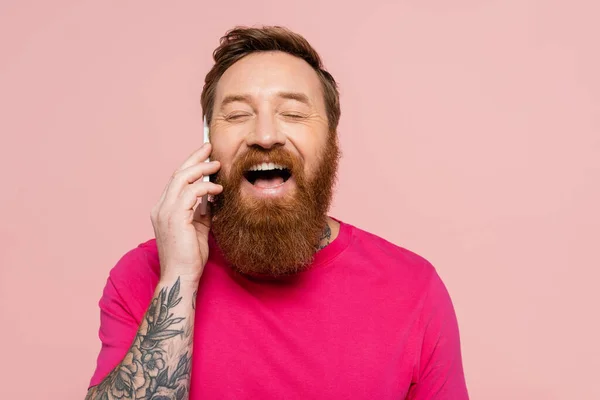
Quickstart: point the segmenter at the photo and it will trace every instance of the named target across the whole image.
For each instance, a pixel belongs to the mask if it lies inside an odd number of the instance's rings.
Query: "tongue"
[[[269,178],[257,178],[254,183],[254,186],[264,189],[272,188],[281,185],[284,181],[282,177],[276,176],[275,177]]]

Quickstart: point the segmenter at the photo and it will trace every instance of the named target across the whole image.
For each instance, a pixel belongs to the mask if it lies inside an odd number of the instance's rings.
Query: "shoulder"
[[[429,260],[422,255],[414,251],[393,242],[379,235],[361,228],[346,223],[351,228],[351,249],[357,253],[361,254],[372,263],[390,266],[392,268],[399,269],[404,273],[410,272],[421,275],[430,275],[435,273],[435,268]]]
[[[386,278],[387,288],[396,293],[402,293],[417,301],[415,308],[426,314],[428,318],[455,318],[453,305],[448,289],[436,267],[425,257],[375,234],[356,227],[352,227],[353,238],[351,247],[355,253],[353,256],[361,260],[363,267]]]
[[[141,312],[143,313],[147,305],[147,300],[151,298],[160,275],[160,268],[157,248],[155,239],[151,239],[140,243],[123,254],[116,263],[110,270],[107,285],[122,301],[126,303],[132,314],[137,315]],[[105,296],[107,292],[105,289]]]
[[[365,274],[379,278],[386,282],[380,286],[389,291],[391,297],[398,295],[418,300],[421,305],[432,292],[444,292],[444,286],[441,280],[436,267],[423,255],[372,232],[355,226],[350,225],[350,243],[344,255],[344,263]]]
[[[111,269],[110,274],[111,277],[122,278],[144,277],[159,272],[158,252],[155,238],[141,243],[126,252],[120,257],[115,266]]]

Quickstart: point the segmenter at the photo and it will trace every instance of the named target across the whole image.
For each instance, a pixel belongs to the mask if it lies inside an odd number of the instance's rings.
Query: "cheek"
[[[323,153],[326,147],[326,140],[318,140],[306,140],[298,143],[299,151],[304,163],[304,171],[307,177],[312,177],[317,171],[321,163],[321,161],[324,155]]]
[[[212,148],[211,159],[220,161],[223,169],[230,168],[233,161],[240,150],[244,143],[244,137],[236,132],[219,126],[219,129],[214,131],[211,140]]]
[[[210,160],[216,161],[220,161],[220,168],[216,174],[221,177],[226,177],[229,175],[231,168],[231,160],[229,156],[219,151],[213,144],[213,149],[210,156]]]
[[[220,161],[222,170],[230,167],[233,157],[234,144],[226,142],[219,138],[211,141],[212,149],[210,157],[211,161],[212,160]]]
[[[219,173],[219,175],[225,178],[229,178],[231,177],[232,167],[231,161],[226,162],[222,161],[221,162],[221,167],[218,173]]]

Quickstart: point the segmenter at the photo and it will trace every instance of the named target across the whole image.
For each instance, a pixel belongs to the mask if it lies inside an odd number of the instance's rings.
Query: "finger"
[[[184,170],[194,165],[207,160],[211,152],[212,148],[211,143],[206,143],[191,154],[185,162],[179,167],[178,171]]]
[[[212,148],[211,143],[205,143],[188,157],[173,174],[165,186],[159,200],[159,204],[164,202],[172,182],[177,173],[187,169],[188,168],[199,163],[206,161],[211,152]]]
[[[164,204],[172,204],[177,201],[177,200],[183,191],[187,187],[202,179],[204,176],[208,176],[217,172],[220,168],[220,163],[216,160],[211,162],[203,162],[192,166],[175,174],[170,184],[164,199]]]
[[[181,195],[176,207],[181,210],[193,210],[195,206],[200,198],[207,194],[212,195],[217,195],[221,193],[223,189],[221,185],[211,182],[207,182],[199,181],[186,187]]]

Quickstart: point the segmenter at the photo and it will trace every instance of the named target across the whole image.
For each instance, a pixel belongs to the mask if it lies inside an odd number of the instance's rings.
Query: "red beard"
[[[269,150],[256,147],[251,148],[235,162],[228,176],[218,173],[215,181],[223,186],[223,192],[215,197],[211,207],[213,219],[211,229],[222,253],[233,269],[243,274],[275,276],[287,275],[299,272],[309,267],[317,250],[321,236],[327,224],[327,215],[332,199],[340,154],[336,133],[330,133],[327,143],[320,156],[319,163],[310,180],[305,176],[302,163],[299,157],[293,155],[279,147]],[[244,174],[251,166],[262,162],[266,155],[271,162],[287,166],[296,184],[295,190],[281,198],[268,199],[246,198],[241,195],[240,186],[245,178]]]

